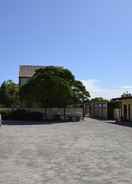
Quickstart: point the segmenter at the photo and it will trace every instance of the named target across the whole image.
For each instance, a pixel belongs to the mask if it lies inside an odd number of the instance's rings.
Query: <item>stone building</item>
[[[95,118],[107,120],[110,119],[112,120],[113,118],[113,107],[111,103],[109,102],[92,102],[90,105],[90,117]]]
[[[120,120],[127,121],[132,121],[132,96],[125,96],[127,97],[116,98],[112,100],[119,103],[120,103],[120,110],[119,108],[120,112]]]
[[[40,66],[26,65],[21,65],[19,71],[19,85],[21,86],[27,83],[29,80],[34,74],[37,69],[44,68],[44,66]]]

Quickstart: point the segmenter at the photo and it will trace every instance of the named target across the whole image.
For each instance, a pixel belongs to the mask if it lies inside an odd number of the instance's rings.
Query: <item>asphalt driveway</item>
[[[132,184],[132,128],[117,125],[101,121],[89,119],[84,121],[75,123],[63,123],[47,125],[42,125],[6,126],[6,125],[0,128],[0,184]]]

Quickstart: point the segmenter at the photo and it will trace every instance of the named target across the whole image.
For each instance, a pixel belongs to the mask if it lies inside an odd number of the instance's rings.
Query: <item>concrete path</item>
[[[89,119],[78,123],[68,123],[45,125],[9,126],[3,126],[0,130],[0,184],[132,184],[132,128],[120,126],[100,121]]]

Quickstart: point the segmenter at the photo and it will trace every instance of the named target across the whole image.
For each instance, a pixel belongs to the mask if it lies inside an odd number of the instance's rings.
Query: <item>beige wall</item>
[[[128,121],[132,121],[132,99],[123,99],[122,101],[121,99],[122,105],[121,115],[124,119],[124,105],[128,106],[127,107],[127,119]],[[129,109],[128,111],[129,108],[129,104],[130,106],[130,119],[129,116]]]
[[[121,119],[121,109],[120,108],[116,108],[115,110],[114,108],[114,120],[120,121]]]

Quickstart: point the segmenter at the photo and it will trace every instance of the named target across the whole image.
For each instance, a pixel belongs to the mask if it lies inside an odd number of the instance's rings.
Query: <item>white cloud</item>
[[[127,85],[129,86],[125,86],[121,87],[125,90],[128,90],[132,91],[132,86],[130,85],[131,86]]]
[[[121,94],[127,91],[130,91],[128,92],[132,93],[132,86],[130,85],[126,85],[121,87],[115,88],[105,88],[101,87],[100,82],[100,81],[93,79],[89,79],[91,80],[82,80],[83,83],[86,87],[89,92],[90,92],[92,98],[93,97],[102,97],[108,99],[109,99],[121,96]]]

